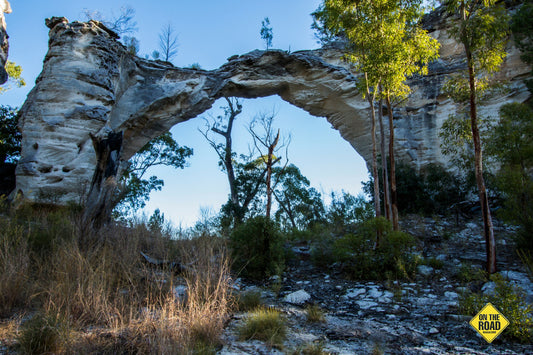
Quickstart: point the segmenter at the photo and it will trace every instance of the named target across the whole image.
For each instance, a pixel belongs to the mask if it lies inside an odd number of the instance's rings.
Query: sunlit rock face
[[[8,54],[8,47],[9,49],[8,41],[8,37],[6,29],[5,13],[11,13],[11,9],[10,4],[7,0],[0,0],[0,85],[6,82],[8,78],[7,72],[5,71],[4,67],[7,60]]]
[[[244,55],[231,57],[221,68],[211,71],[177,68],[166,62],[145,60],[132,55],[117,40],[117,35],[98,22],[70,23],[64,18],[47,19],[50,30],[49,50],[42,71],[22,108],[21,126],[23,133],[22,156],[17,169],[17,190],[30,200],[49,200],[55,203],[64,203],[70,200],[79,201],[85,194],[95,168],[95,153],[90,136],[105,137],[111,131],[124,133],[122,160],[126,161],[148,141],[168,130],[174,125],[195,117],[209,109],[217,99],[226,96],[252,98],[275,95],[315,116],[326,118],[369,164],[372,156],[368,105],[356,88],[358,74],[351,72],[349,66],[341,60],[341,52],[334,48],[290,53],[278,50],[254,51]],[[429,31],[442,42],[442,58],[431,66],[429,75],[412,81],[414,92],[407,104],[394,110],[398,159],[420,168],[432,162],[446,162],[440,151],[437,133],[444,119],[457,110],[457,106],[441,94],[441,87],[446,76],[464,66],[459,47],[446,36],[441,17],[435,15],[435,20],[428,22]],[[530,69],[518,60],[518,52],[512,48],[501,75],[510,80],[511,92],[494,100],[481,110],[485,114],[496,114],[499,105],[513,100],[524,101],[529,95],[522,81]]]

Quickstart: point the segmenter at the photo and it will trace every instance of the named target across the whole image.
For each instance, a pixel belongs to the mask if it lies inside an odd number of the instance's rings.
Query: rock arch
[[[117,40],[118,36],[97,21],[69,23],[65,18],[52,18],[45,21],[50,29],[49,50],[44,60],[43,69],[21,110],[21,128],[23,133],[22,156],[17,168],[17,191],[32,201],[53,197],[58,204],[85,197],[97,164],[94,141],[101,141],[120,134],[121,146],[119,161],[126,161],[148,141],[166,131],[176,124],[197,116],[211,107],[219,97],[234,96],[249,98],[276,95],[316,116],[324,116],[368,163],[371,156],[371,141],[369,133],[368,106],[356,89],[357,76],[340,60],[340,52],[334,48],[290,53],[278,50],[254,51],[244,55],[232,57],[218,69],[210,71],[175,67],[169,63],[142,59],[131,54]],[[440,87],[444,76],[462,65],[452,50],[448,57],[434,64],[430,75],[415,80],[411,83],[418,88],[410,103],[398,113],[397,149],[399,158],[419,167],[430,162],[445,162],[438,147],[437,130],[441,122],[455,106],[440,96]],[[523,99],[529,96],[520,80],[513,95]],[[521,75],[529,69],[522,66],[517,76]]]

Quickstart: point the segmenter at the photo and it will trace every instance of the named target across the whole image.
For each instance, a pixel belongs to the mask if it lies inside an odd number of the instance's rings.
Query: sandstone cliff
[[[368,106],[356,89],[357,76],[340,58],[340,52],[334,48],[290,53],[278,50],[256,51],[229,58],[228,62],[218,69],[210,71],[172,67],[170,63],[146,60],[129,54],[117,40],[117,35],[98,22],[69,22],[62,17],[46,20],[50,30],[49,50],[44,61],[43,70],[22,109],[23,149],[17,172],[17,191],[32,200],[54,197],[59,202],[78,200],[85,195],[95,169],[96,157],[90,136],[104,138],[111,132],[123,132],[122,161],[126,161],[147,142],[179,123],[194,118],[211,107],[215,100],[224,96],[251,98],[278,94],[284,100],[305,110],[315,116],[324,116],[368,163],[371,158],[371,142],[369,133]],[[447,163],[439,148],[438,130],[449,114],[457,111],[458,106],[441,94],[441,87],[446,77],[464,66],[460,48],[447,34],[443,14],[436,12],[427,21],[428,30],[442,45],[441,58],[430,66],[429,75],[411,80],[413,92],[407,104],[394,110],[398,158],[420,168],[431,162]],[[499,75],[508,80],[510,89],[504,96],[497,97],[481,109],[481,114],[496,116],[498,108],[505,102],[526,100],[530,95],[522,81],[529,75],[529,68],[519,60],[519,52],[509,45],[509,55]]]

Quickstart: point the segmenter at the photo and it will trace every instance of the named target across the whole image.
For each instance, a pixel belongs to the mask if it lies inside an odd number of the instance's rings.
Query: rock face
[[[9,44],[8,43],[8,37],[6,29],[5,13],[11,13],[11,9],[10,4],[7,0],[0,0],[0,85],[6,82],[8,78],[7,72],[6,72],[4,67],[7,60]]]
[[[17,191],[30,200],[54,200],[45,202],[64,203],[70,200],[78,201],[85,196],[95,169],[96,157],[91,137],[104,138],[111,132],[121,132],[123,136],[122,161],[126,161],[150,140],[170,129],[173,125],[193,118],[210,108],[217,99],[226,96],[253,98],[275,95],[315,116],[325,117],[369,164],[371,157],[371,143],[368,105],[356,89],[358,74],[351,72],[347,64],[340,60],[340,51],[334,48],[290,53],[278,50],[254,51],[244,55],[231,57],[221,68],[211,71],[177,68],[166,62],[145,60],[132,55],[117,40],[117,35],[97,21],[69,23],[65,18],[51,18],[46,21],[50,31],[49,51],[45,58],[42,72],[22,109],[21,127],[23,132],[22,155],[17,171]],[[429,26],[429,31],[442,42],[442,58],[431,66],[429,75],[412,81],[414,92],[406,106],[395,110],[398,158],[420,168],[432,162],[446,162],[439,149],[438,130],[448,115],[457,109],[456,105],[441,95],[440,90],[445,77],[464,66],[458,46],[447,35],[438,13]],[[530,69],[518,60],[518,51],[512,47],[501,74],[510,81],[511,91],[506,96],[498,97],[481,110],[483,114],[494,114],[500,105],[509,101],[525,101],[530,95],[522,81]]]

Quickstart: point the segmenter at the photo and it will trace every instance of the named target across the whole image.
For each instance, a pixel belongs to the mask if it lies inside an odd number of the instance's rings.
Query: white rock
[[[291,293],[287,295],[283,298],[283,301],[287,303],[299,305],[303,304],[311,299],[311,296],[304,290],[298,290],[298,291]]]
[[[491,281],[489,281],[483,285],[481,290],[484,295],[490,295],[494,294],[496,286],[495,282]]]
[[[345,296],[347,298],[351,299],[356,298],[361,295],[366,293],[366,289],[364,288],[358,288],[356,289],[352,289],[348,290]]]
[[[444,294],[444,295],[447,299],[454,300],[458,299],[459,295],[455,292],[450,291],[446,291]]]
[[[383,292],[378,290],[379,289],[373,288],[371,289],[370,289],[368,293],[368,297],[374,298],[378,298],[382,296],[383,294]]]
[[[356,303],[362,310],[366,310],[372,308],[372,307],[376,307],[378,304],[378,303],[373,301],[359,300],[361,301],[356,301]]]
[[[174,297],[178,299],[184,299],[187,297],[187,293],[188,287],[184,285],[179,285],[175,287],[174,287],[172,291]]]
[[[418,273],[421,275],[426,277],[431,275],[434,271],[434,270],[432,267],[424,265],[419,265],[417,268]]]

